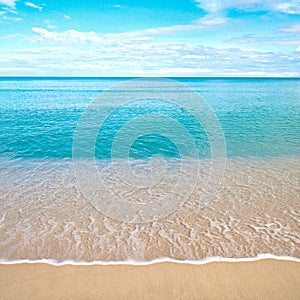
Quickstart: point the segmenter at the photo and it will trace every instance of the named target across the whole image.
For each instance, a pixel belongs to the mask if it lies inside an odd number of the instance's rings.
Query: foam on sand
[[[88,265],[69,265],[55,266],[37,263],[29,264],[20,264],[0,265],[0,279],[1,295],[7,299],[59,299],[63,298],[70,299],[182,299],[293,299],[300,299],[300,267],[299,263],[292,261],[268,259],[244,262],[214,262],[207,264],[197,265],[184,263],[178,264],[168,262],[145,265]]]

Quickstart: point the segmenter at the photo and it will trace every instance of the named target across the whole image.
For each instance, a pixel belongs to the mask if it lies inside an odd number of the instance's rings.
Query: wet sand
[[[0,265],[0,299],[300,299],[300,262],[267,259],[249,262],[214,262],[201,265],[179,264],[168,262],[136,266],[138,265],[78,266],[71,265],[57,266],[45,264],[26,264]]]

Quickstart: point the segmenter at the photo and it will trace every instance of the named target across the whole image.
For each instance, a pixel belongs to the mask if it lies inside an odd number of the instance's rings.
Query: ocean
[[[1,77],[0,85],[0,261],[12,262],[26,260],[46,260],[58,262],[122,262],[126,261],[145,262],[161,259],[186,260],[195,262],[216,257],[243,259],[266,255],[300,258],[300,79],[268,78],[175,78],[169,79],[93,78],[12,78]]]

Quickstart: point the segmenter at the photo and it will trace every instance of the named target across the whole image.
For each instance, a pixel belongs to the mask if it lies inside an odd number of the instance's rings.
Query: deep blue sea
[[[269,156],[273,157],[295,155],[300,154],[300,79],[220,78],[178,78],[177,81],[189,87],[201,95],[204,100],[209,104],[219,120],[225,136],[228,157],[247,157],[254,156],[262,157]],[[22,158],[71,158],[73,136],[78,120],[85,109],[101,92],[127,80],[123,78],[0,78],[0,155],[11,155]],[[172,157],[178,156],[176,145],[162,136],[154,135],[147,135],[138,139],[132,148],[129,156],[142,158],[157,154]],[[123,110],[116,111],[104,127],[105,139],[97,142],[96,157],[101,158],[109,158],[111,144],[118,129],[140,111],[131,110],[131,114]],[[194,135],[200,142],[199,147],[199,157],[205,157],[209,152],[209,145],[205,132],[200,130],[197,135],[194,131]],[[192,120],[175,111],[172,117],[181,119],[185,124],[187,130],[193,134],[194,126],[188,123]]]

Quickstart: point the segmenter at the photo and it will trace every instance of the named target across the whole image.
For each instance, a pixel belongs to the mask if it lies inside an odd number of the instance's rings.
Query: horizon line
[[[16,75],[10,75],[6,76],[4,75],[0,75],[0,80],[6,78],[22,78],[26,79],[35,78],[41,78],[48,79],[46,78],[52,79],[50,78],[79,79],[98,79],[121,78],[131,78],[129,79],[138,78],[154,78],[152,79],[159,78],[170,78],[191,79],[195,78],[212,79],[222,78],[233,79],[288,79],[300,79],[300,77],[282,76],[73,76],[53,75],[49,76],[33,75],[20,75],[22,76]]]

